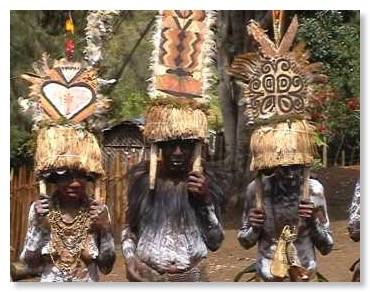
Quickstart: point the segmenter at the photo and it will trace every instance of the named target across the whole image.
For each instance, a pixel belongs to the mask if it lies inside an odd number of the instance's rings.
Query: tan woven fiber
[[[97,140],[94,135],[86,130],[74,129],[61,126],[57,126],[53,127],[40,129],[37,139],[37,145],[35,157],[35,169],[37,174],[43,172],[61,168],[68,168],[82,170],[88,173],[92,173],[96,175],[102,175],[104,172],[102,164],[102,154]]]
[[[297,164],[309,166],[313,164],[314,160],[314,134],[313,127],[307,121],[303,120],[302,121],[284,122],[268,126],[261,126],[252,133],[250,146],[252,158],[250,169],[252,171],[271,168],[277,166],[292,165]]]
[[[189,107],[180,108],[169,105],[155,105],[150,108],[146,117],[146,121],[144,133],[145,138],[150,142],[157,142],[175,139],[204,139],[207,134],[207,118],[205,113],[200,109],[193,109]]]

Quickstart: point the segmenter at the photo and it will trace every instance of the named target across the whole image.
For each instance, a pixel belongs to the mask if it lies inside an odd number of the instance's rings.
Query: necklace
[[[70,276],[74,276],[81,264],[80,261],[80,256],[87,238],[91,223],[89,213],[85,210],[80,210],[78,214],[71,223],[65,223],[59,210],[52,210],[49,214],[49,218],[52,236],[51,248],[52,246],[51,258],[55,266],[60,270],[66,273]]]

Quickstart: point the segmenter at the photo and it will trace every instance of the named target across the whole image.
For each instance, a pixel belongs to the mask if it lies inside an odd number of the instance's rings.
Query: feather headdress
[[[215,20],[215,13],[210,11],[196,10],[165,10],[160,12],[157,19],[155,33],[153,38],[154,48],[151,60],[152,75],[148,91],[152,101],[147,113],[144,134],[145,138],[152,144],[151,157],[151,181],[150,188],[154,187],[156,167],[156,162],[158,151],[156,144],[158,142],[176,139],[194,139],[203,140],[207,134],[207,118],[205,109],[209,102],[208,90],[211,73],[212,58],[215,47],[211,27]],[[199,164],[201,143],[196,147],[195,164]]]
[[[309,165],[313,164],[314,152],[313,128],[307,121],[307,108],[311,99],[309,87],[315,76],[321,68],[321,63],[310,64],[308,60],[309,56],[308,52],[304,50],[304,44],[299,43],[291,50],[298,28],[298,21],[296,15],[281,40],[279,20],[274,18],[275,42],[271,40],[257,22],[252,20],[248,26],[248,34],[259,44],[258,53],[246,53],[236,57],[227,72],[236,78],[244,89],[241,104],[245,105],[245,115],[248,120],[248,124],[254,127],[251,139],[251,151],[252,157],[251,170],[256,170],[270,168],[275,166],[296,164]]]
[[[273,21],[275,42],[271,40],[257,22],[251,21],[248,27],[248,32],[259,45],[258,52],[237,56],[228,71],[232,75],[241,81],[244,91],[245,114],[249,121],[249,125],[253,125],[254,129],[251,136],[250,149],[252,159],[250,167],[252,171],[257,171],[256,181],[255,207],[261,210],[263,206],[263,197],[262,170],[281,166],[296,165],[303,165],[302,201],[309,201],[309,167],[314,163],[314,127],[306,120],[307,114],[307,109],[311,99],[309,87],[321,67],[319,63],[309,64],[309,56],[302,43],[296,45],[290,52],[298,27],[298,21],[296,15],[281,40],[280,29],[283,11],[273,11]],[[278,248],[275,253],[270,271],[272,275],[278,278],[284,277],[289,269],[294,269],[301,280],[307,280],[307,270],[297,261],[293,261],[294,265],[287,265],[285,260],[287,256],[294,258],[296,251],[292,242],[297,239],[297,234],[286,225],[280,235]]]
[[[90,11],[88,19],[88,24],[86,31],[87,45],[85,51],[85,58],[86,62],[82,63],[73,61],[74,44],[72,40],[66,40],[66,57],[58,60],[51,60],[46,52],[42,55],[42,59],[33,64],[34,73],[23,74],[22,78],[30,82],[30,92],[28,100],[20,100],[21,104],[28,106],[33,112],[33,130],[37,132],[35,160],[35,171],[41,181],[48,176],[50,172],[62,169],[72,169],[81,170],[96,178],[104,174],[101,151],[97,138],[90,130],[94,127],[95,122],[101,118],[101,114],[105,112],[109,105],[109,99],[99,93],[100,83],[98,76],[98,70],[94,67],[101,57],[101,50],[103,43],[101,39],[109,30],[109,23],[105,21],[109,12],[103,13],[102,17],[97,11]],[[73,33],[74,29],[71,17],[66,21],[66,30]]]

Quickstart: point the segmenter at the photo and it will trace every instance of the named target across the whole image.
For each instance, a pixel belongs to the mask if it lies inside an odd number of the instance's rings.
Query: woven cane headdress
[[[298,27],[297,16],[294,17],[285,35],[281,39],[280,30],[282,15],[282,11],[273,11],[273,20],[275,43],[271,40],[257,23],[253,20],[248,26],[248,32],[259,45],[259,53],[247,53],[236,57],[229,69],[229,73],[233,75],[241,81],[244,89],[243,104],[246,105],[245,110],[249,125],[253,125],[254,129],[252,133],[250,147],[252,158],[250,169],[257,172],[256,182],[255,207],[262,210],[262,199],[263,191],[261,170],[280,166],[295,165],[304,165],[302,192],[302,200],[309,201],[309,189],[308,185],[309,169],[314,160],[314,127],[306,120],[307,112],[311,99],[309,87],[315,76],[321,68],[321,64],[317,63],[309,64],[308,59],[309,55],[304,49],[304,45],[299,42],[290,52]],[[294,270],[303,281],[308,279],[306,271],[301,265],[293,242],[298,236],[296,229],[286,224],[281,233],[271,266],[271,274],[279,278],[289,275],[288,270]]]
[[[104,96],[98,93],[99,87],[99,81],[96,68],[92,67],[100,57],[101,44],[97,44],[92,39],[101,41],[101,31],[109,33],[109,23],[102,24],[102,19],[109,20],[110,15],[106,12],[100,16],[101,12],[91,11],[88,18],[87,35],[87,47],[85,53],[86,62],[81,63],[73,61],[74,43],[68,39],[65,44],[66,57],[59,60],[51,60],[45,52],[41,60],[34,63],[33,68],[36,74],[22,74],[23,78],[31,83],[29,98],[20,102],[33,111],[33,130],[37,132],[37,138],[35,158],[35,170],[38,177],[42,180],[47,177],[49,173],[56,170],[69,169],[81,170],[94,178],[104,175],[101,150],[97,139],[90,130],[101,117],[102,113],[107,109],[109,100]],[[72,34],[74,29],[72,19],[68,18],[66,24],[66,31]]]
[[[159,12],[154,37],[154,49],[152,57],[152,76],[149,91],[152,102],[147,113],[144,134],[147,141],[152,143],[151,152],[150,189],[154,188],[158,150],[156,143],[176,139],[193,139],[202,140],[207,136],[207,117],[205,111],[209,101],[207,93],[209,86],[208,80],[210,76],[211,55],[214,50],[213,34],[210,28],[215,18],[214,13],[201,10],[165,10]],[[195,152],[194,168],[200,168],[200,157],[201,143],[197,144]]]
[[[244,91],[242,102],[245,106],[245,114],[248,119],[248,124],[253,126],[254,130],[251,139],[251,153],[252,157],[251,170],[257,170],[266,169],[278,166],[297,164],[308,166],[312,165],[314,160],[314,135],[313,128],[306,119],[308,115],[307,109],[311,101],[310,91],[309,87],[315,74],[322,68],[320,63],[309,64],[308,60],[309,56],[308,52],[304,50],[304,43],[299,43],[290,50],[298,29],[298,21],[296,15],[280,42],[280,29],[281,19],[274,19],[274,25],[275,43],[271,40],[257,22],[252,20],[248,26],[249,35],[259,44],[259,51],[255,53],[247,53],[236,56],[228,72],[240,80]]]

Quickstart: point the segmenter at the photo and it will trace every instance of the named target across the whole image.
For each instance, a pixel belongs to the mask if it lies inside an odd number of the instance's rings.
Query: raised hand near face
[[[99,230],[104,231],[108,231],[110,227],[110,221],[109,223],[108,213],[104,205],[98,200],[92,200],[90,204],[89,212],[91,221],[92,221],[93,227]]]
[[[205,176],[201,173],[197,171],[193,171],[189,173],[187,182],[188,190],[189,194],[195,197],[205,203],[208,204],[211,202],[211,198],[208,191],[208,187],[207,182]]]
[[[34,205],[34,209],[35,215],[32,221],[33,225],[37,226],[41,225],[45,223],[46,216],[49,212],[50,208],[49,201],[49,197],[45,195],[40,195],[38,200],[35,201]]]

